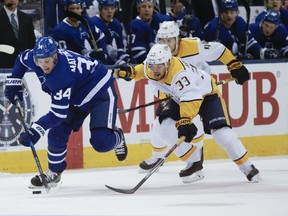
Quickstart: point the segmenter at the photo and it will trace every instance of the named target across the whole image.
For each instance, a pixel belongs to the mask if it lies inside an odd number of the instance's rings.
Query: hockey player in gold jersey
[[[180,57],[188,62],[210,73],[210,69],[208,64],[204,61],[209,61],[218,60],[227,65],[227,66],[231,73],[232,77],[236,78],[238,84],[242,84],[249,79],[249,74],[247,69],[243,66],[241,62],[236,60],[229,50],[219,43],[202,43],[198,38],[191,38],[179,39],[179,28],[172,22],[164,22],[160,27],[157,36],[158,43],[164,43],[169,46],[174,56]],[[238,165],[240,169],[245,175],[249,181],[260,181],[259,171],[252,164],[249,158],[246,150],[234,131],[232,130],[228,114],[225,103],[220,93],[216,90],[218,87],[214,85],[213,89],[217,91],[205,96],[200,106],[199,112],[204,124],[205,132],[212,135],[215,140],[227,153],[232,160]],[[143,169],[151,169],[155,163],[156,159],[163,157],[167,150],[163,147],[163,143],[159,144],[152,139],[153,153],[152,158],[140,163],[140,167]],[[160,123],[168,119],[179,120],[181,116],[177,116],[177,106],[173,105],[168,109],[162,106],[157,110],[158,120]],[[133,67],[118,68],[119,76],[125,78],[124,74],[127,72],[131,74],[142,74],[145,69],[145,64],[141,64]],[[185,171],[191,175],[200,168],[202,168],[201,160],[197,163],[191,164],[188,163]],[[158,129],[154,128],[155,122],[153,126],[152,136],[157,136],[153,131]],[[212,78],[213,83],[215,84],[215,80]],[[181,111],[181,102],[179,108]],[[194,106],[193,110],[197,110]],[[158,136],[161,136],[159,132]]]

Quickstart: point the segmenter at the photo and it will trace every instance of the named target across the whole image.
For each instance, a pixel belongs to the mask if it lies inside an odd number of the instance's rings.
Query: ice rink
[[[261,216],[288,216],[288,156],[284,157],[274,157],[252,158],[256,167],[260,170],[264,182],[258,183],[248,182],[245,177],[230,160],[212,160],[204,162],[204,170],[205,178],[200,181],[184,185],[178,175],[179,171],[186,165],[182,162],[175,162],[165,163],[159,172],[153,174],[136,193],[131,195],[121,194],[111,191],[104,186],[105,184],[121,188],[133,188],[146,174],[138,174],[138,166],[133,166],[121,168],[109,168],[78,170],[67,170],[62,176],[62,186],[56,194],[47,194],[35,195],[27,188],[31,177],[35,174],[14,174],[0,173],[0,215],[11,216],[46,216],[50,215],[73,216],[85,216],[89,215],[102,216],[189,216]]]

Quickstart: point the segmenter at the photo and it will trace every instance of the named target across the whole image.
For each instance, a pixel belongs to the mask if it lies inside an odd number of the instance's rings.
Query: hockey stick
[[[13,54],[15,50],[16,49],[12,46],[3,44],[0,44],[0,52],[6,53],[9,54]]]
[[[94,50],[99,51],[103,50],[103,49],[98,47],[97,44],[97,43],[94,36],[92,31],[88,22],[84,17],[80,16],[77,14],[73,12],[67,11],[66,10],[66,15],[76,19],[84,24],[85,26],[88,30],[88,31],[92,45]]]
[[[182,136],[165,155],[165,156],[158,161],[158,162],[147,174],[136,186],[131,189],[122,189],[116,188],[106,185],[105,186],[109,189],[119,193],[128,194],[132,194],[136,192],[147,180],[153,173],[157,171],[159,167],[163,165],[165,161],[172,153],[186,138],[183,136]]]
[[[132,108],[126,109],[118,109],[118,113],[121,114],[122,114],[132,111],[142,108],[156,104],[157,104],[170,99],[170,97],[168,97],[158,100],[145,104],[137,106]]]
[[[226,79],[216,82],[217,85],[222,85],[228,83],[232,81],[236,81],[236,78],[229,78],[227,79]]]
[[[166,97],[168,98],[165,98],[158,100],[145,104],[140,105],[132,108],[126,109],[118,109],[118,113],[121,114],[122,114],[132,111],[142,108],[147,107],[152,105],[157,104],[170,99],[170,97]],[[232,81],[236,81],[236,79],[234,78],[230,78],[226,79],[216,82],[216,85],[222,85],[228,83]]]
[[[222,2],[223,1],[219,2],[218,7],[218,17],[216,29],[215,41],[218,42],[219,42],[220,27],[221,23],[221,14],[220,10],[221,11]]]
[[[246,20],[247,18],[246,23],[245,35],[244,48],[244,53],[245,57],[247,53],[247,44],[249,36],[249,32],[250,16],[251,13],[249,3],[248,4],[247,0],[241,0],[246,11]]]
[[[42,180],[42,181],[47,193],[49,193],[50,189],[49,185],[48,184],[44,174],[43,171],[40,161],[35,148],[32,142],[30,141],[29,145],[30,145],[33,155],[35,161]],[[18,97],[17,96],[15,97],[16,105],[17,109],[19,113],[21,122],[23,126],[25,131],[28,131],[28,128],[25,122],[23,113],[22,112],[20,102]]]

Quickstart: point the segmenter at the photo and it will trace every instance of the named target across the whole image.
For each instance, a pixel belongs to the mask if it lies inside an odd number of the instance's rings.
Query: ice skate
[[[140,169],[139,172],[140,173],[146,173],[150,171],[161,159],[162,158],[150,158],[150,159],[143,161],[139,164]]]
[[[256,169],[254,165],[251,165],[252,171],[251,169],[250,173],[246,176],[249,181],[257,183],[260,182],[264,181],[263,180],[260,175],[259,172],[259,170],[257,168]]]
[[[55,187],[60,183],[61,179],[61,173],[59,173],[53,172],[49,170],[45,173],[44,173],[46,181],[47,181],[49,187]],[[35,175],[31,180],[31,185],[28,187],[31,189],[42,188],[44,187],[41,176],[39,175]]]
[[[119,161],[124,161],[126,158],[128,153],[128,149],[126,143],[124,135],[123,130],[119,128],[118,128],[116,129],[115,129],[121,137],[121,141],[120,144],[117,145],[114,150],[115,150],[116,157],[117,157]]]
[[[204,178],[204,175],[202,171],[203,167],[202,164],[202,160],[197,162],[192,163],[188,163],[186,167],[184,169],[180,171],[179,175],[181,178],[183,183],[189,183],[194,182],[200,180]]]

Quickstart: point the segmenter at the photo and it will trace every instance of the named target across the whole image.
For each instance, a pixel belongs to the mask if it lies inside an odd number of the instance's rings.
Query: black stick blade
[[[132,189],[121,189],[112,187],[108,185],[105,185],[107,188],[113,191],[124,194],[134,194],[136,190],[134,188]]]

